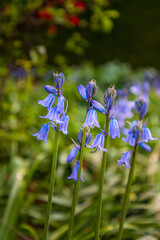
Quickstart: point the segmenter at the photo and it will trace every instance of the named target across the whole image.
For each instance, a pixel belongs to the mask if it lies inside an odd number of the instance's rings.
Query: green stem
[[[123,203],[121,217],[120,225],[119,229],[118,240],[121,240],[122,239],[123,231],[123,227],[126,215],[129,199],[129,197],[131,190],[131,186],[132,184],[134,171],[135,167],[137,148],[137,144],[135,144],[134,152],[133,153],[131,167],[128,179],[126,190]]]
[[[101,218],[102,202],[102,197],[104,181],[104,177],[106,168],[107,154],[107,152],[103,152],[103,155],[101,169],[100,175],[99,188],[98,196],[97,207],[96,219],[95,234],[95,240],[99,240],[100,224]],[[107,134],[106,138],[105,136],[104,148],[107,149],[108,142],[109,138],[109,112],[106,116],[106,127],[105,131]]]
[[[47,240],[48,238],[49,225],[50,219],[50,215],[52,204],[52,199],[54,187],[55,179],[56,168],[57,162],[58,147],[59,143],[59,133],[56,129],[55,135],[54,150],[52,166],[50,179],[50,183],[48,199],[46,214],[46,218],[44,230],[44,240]]]
[[[82,145],[81,143],[80,157],[79,168],[78,173],[77,180],[75,184],[73,199],[72,204],[70,218],[69,225],[68,236],[68,240],[70,240],[72,237],[73,228],[74,220],[75,211],[78,195],[78,191],[80,183],[81,171],[82,169],[83,159],[85,144],[86,135],[87,127],[85,127],[83,132]]]

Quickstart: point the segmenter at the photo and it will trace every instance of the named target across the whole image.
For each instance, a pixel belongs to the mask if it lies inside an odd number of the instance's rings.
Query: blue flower
[[[75,163],[77,164],[74,166],[71,174],[68,178],[69,179],[74,179],[74,181],[77,181],[79,166],[79,161]],[[81,173],[81,179],[83,183],[84,181],[82,174],[82,170]]]
[[[86,88],[82,85],[81,84],[78,86],[78,90],[79,94],[83,97],[82,98],[88,102],[91,102],[92,98],[95,93],[97,89],[96,85],[96,81],[95,80],[91,80],[87,85]]]
[[[112,139],[116,139],[114,138],[116,137],[120,138],[119,128],[118,123],[116,119],[112,118],[109,123],[109,133]]]
[[[58,124],[63,122],[60,120],[60,115],[58,111],[57,110],[57,106],[52,108],[51,108],[46,116],[40,116],[41,118],[50,119],[48,120],[53,121]]]
[[[93,101],[91,102],[93,107],[98,111],[105,114],[106,113],[105,108],[104,106],[95,100],[91,100]]]
[[[67,127],[68,129],[69,118],[66,114],[62,116],[61,115],[60,121],[62,121],[62,123],[60,123],[59,130],[60,131],[64,132],[62,133],[64,134],[68,134]]]
[[[151,147],[146,144],[143,142],[139,142],[138,145],[143,149],[149,152],[151,152]]]
[[[125,142],[128,142],[131,146],[135,146],[136,141],[135,136],[135,129],[138,129],[137,125],[138,127],[138,121],[133,121],[130,126],[127,137],[125,138],[127,139],[123,138],[121,139]]]
[[[117,94],[116,90],[115,89],[113,85],[112,87],[108,88],[105,93],[104,96],[104,102],[108,111],[110,111],[114,106]]]
[[[117,166],[118,166],[122,164],[125,168],[126,169],[128,168],[126,167],[131,168],[130,163],[131,154],[134,153],[132,151],[128,151],[128,152],[123,153],[123,155],[121,159],[120,160],[116,160],[118,161]]]
[[[55,83],[55,85],[57,89],[61,89],[63,85],[65,78],[64,74],[62,73],[59,74],[53,73],[53,79]]]
[[[143,97],[139,97],[135,102],[135,106],[136,110],[140,113],[140,119],[144,118],[145,115],[147,111],[147,107],[148,107],[147,103]]]
[[[93,108],[89,108],[89,111],[88,111],[86,119],[84,125],[83,123],[83,127],[87,127],[87,126],[91,128],[94,128],[95,125],[97,128],[100,128],[100,126],[97,119],[97,113]]]
[[[46,142],[47,144],[47,139],[49,131],[49,124],[47,123],[48,124],[43,124],[41,128],[38,133],[34,134],[31,135],[38,137],[37,138],[38,140],[42,140]]]
[[[90,145],[92,146],[89,146],[87,145],[88,148],[96,148],[98,150],[107,152],[107,151],[104,147],[103,149],[104,143],[104,142],[106,134],[105,132],[101,132],[101,133],[96,135],[95,139],[94,139],[92,144]]]
[[[46,85],[44,87],[47,92],[53,94],[57,95],[58,92],[54,86]]]
[[[57,112],[61,114],[64,113],[64,104],[65,98],[61,95],[62,96],[58,97],[58,103],[57,108]]]
[[[71,162],[77,155],[77,154],[80,149],[80,147],[78,148],[76,147],[72,149],[69,154],[67,160],[67,162]]]
[[[145,126],[143,130],[142,136],[142,140],[143,142],[147,142],[152,140],[156,140],[159,138],[153,138],[151,133],[150,129]]]
[[[43,100],[38,100],[38,104],[39,104],[47,108],[48,108],[49,111],[52,106],[54,102],[55,98],[54,94],[50,94]]]

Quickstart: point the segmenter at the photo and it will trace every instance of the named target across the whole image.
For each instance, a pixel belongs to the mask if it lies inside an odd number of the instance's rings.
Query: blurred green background
[[[71,136],[76,142],[78,132],[85,119],[86,105],[78,93],[77,87],[80,83],[86,85],[92,78],[96,79],[99,88],[95,98],[102,103],[104,90],[113,83],[117,89],[128,89],[135,82],[143,83],[146,72],[150,72],[156,79],[151,86],[149,94],[150,102],[147,115],[148,123],[154,137],[160,137],[160,110],[160,80],[159,73],[160,63],[159,59],[160,45],[160,17],[159,12],[160,4],[158,0],[153,1],[99,0],[89,1],[54,0],[50,1],[34,0],[15,0],[9,1],[1,0],[0,6],[0,135],[0,240],[41,240],[42,236],[49,183],[50,170],[54,141],[54,131],[50,130],[47,144],[36,139],[32,134],[36,133],[44,122],[38,115],[44,115],[48,112],[36,102],[40,99],[44,99],[47,95],[43,87],[46,83],[53,86],[52,71],[64,72],[66,78],[63,91],[69,105],[68,112],[70,119],[67,136],[61,136],[59,152],[55,191],[53,199],[53,207],[49,240],[60,239],[65,239],[68,226],[69,213],[74,185],[74,181],[66,179],[71,174],[72,166],[66,163],[67,156],[72,147]],[[160,166],[159,162],[160,144],[159,140],[151,143],[152,153],[139,151],[134,181],[124,234],[124,239],[129,240],[135,239],[142,240],[160,240]],[[117,161],[120,157],[120,153],[130,149],[130,147],[120,139],[110,141],[108,163],[105,178],[101,233],[101,239],[116,239],[120,218],[120,214],[128,173],[123,167],[117,167]],[[98,151],[93,155],[86,148],[84,162],[84,176],[85,182],[80,186],[79,197],[79,203],[77,207],[73,239],[78,240],[94,239],[95,214],[99,174],[102,154]],[[104,118],[98,113],[98,119],[103,129]],[[135,100],[136,96],[130,93],[129,100]],[[93,136],[97,133],[96,129]]]

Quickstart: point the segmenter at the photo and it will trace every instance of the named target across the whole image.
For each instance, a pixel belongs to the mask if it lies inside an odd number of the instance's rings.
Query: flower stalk
[[[72,236],[74,220],[76,204],[77,203],[78,193],[80,182],[81,173],[83,161],[83,157],[84,153],[85,143],[87,127],[85,127],[83,133],[82,143],[80,153],[80,159],[78,172],[77,181],[76,180],[74,191],[72,204],[70,216],[69,225],[68,236],[68,240],[71,240]]]
[[[123,232],[123,228],[126,215],[128,206],[130,191],[131,193],[131,189],[133,178],[134,173],[136,158],[137,150],[138,146],[136,142],[134,149],[134,151],[132,157],[131,167],[128,179],[126,190],[123,203],[121,217],[120,223],[118,236],[118,240],[121,240],[122,238]]]
[[[56,171],[57,159],[58,152],[59,140],[59,131],[57,130],[56,129],[55,134],[54,149],[52,165],[50,180],[50,184],[49,191],[47,207],[46,213],[46,217],[44,231],[44,240],[47,240],[48,238],[49,226],[50,220],[50,216],[52,205],[52,200],[54,188],[55,178]]]
[[[103,155],[101,169],[100,175],[99,188],[98,196],[97,207],[96,219],[95,234],[95,240],[99,240],[100,225],[101,219],[102,202],[102,197],[104,181],[104,177],[106,168],[107,156],[107,152],[105,151],[104,150]],[[106,150],[107,148],[109,137],[109,111],[108,114],[106,116],[106,124],[105,131],[107,134],[105,138],[104,147]]]

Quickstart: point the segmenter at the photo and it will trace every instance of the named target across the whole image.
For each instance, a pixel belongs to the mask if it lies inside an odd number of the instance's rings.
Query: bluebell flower
[[[57,95],[58,92],[54,86],[46,85],[45,84],[44,88],[47,92],[53,94]]]
[[[67,127],[68,129],[69,117],[65,114],[61,116],[60,121],[62,121],[62,123],[60,123],[59,127],[59,131],[62,131],[64,135],[65,133],[65,135],[68,134]]]
[[[146,144],[143,142],[138,142],[138,145],[143,149],[149,152],[151,152],[151,147]]]
[[[143,97],[139,97],[135,102],[135,106],[136,110],[140,113],[140,119],[143,119],[147,111],[147,107],[148,107],[147,103]]]
[[[106,113],[105,108],[104,106],[95,100],[91,100],[93,101],[91,103],[94,108],[98,111],[105,114]]]
[[[47,144],[47,139],[49,131],[49,124],[47,123],[48,124],[43,124],[41,128],[38,133],[34,134],[31,135],[38,137],[37,138],[38,140],[42,140],[46,142]]]
[[[81,84],[78,86],[78,90],[79,94],[83,97],[82,98],[88,102],[91,102],[93,96],[96,92],[97,88],[96,86],[96,82],[95,80],[91,80],[87,85],[86,88],[82,85]]]
[[[116,139],[114,138],[116,137],[120,138],[119,128],[117,120],[113,118],[112,117],[109,123],[109,133],[112,139]]]
[[[71,174],[68,178],[69,179],[74,179],[74,181],[77,181],[79,166],[79,161],[75,163],[77,164],[74,166]],[[81,173],[81,179],[83,183],[84,181],[82,174],[82,170]]]
[[[53,79],[55,83],[55,85],[58,90],[62,88],[65,78],[64,74],[62,73],[59,74],[53,73]]]
[[[92,139],[92,134],[87,132],[86,134],[85,145],[86,148],[87,144],[89,144]],[[78,134],[78,141],[80,145],[82,144],[83,132],[84,128],[81,128]]]
[[[76,147],[72,149],[69,154],[67,160],[67,162],[71,162],[77,155],[77,154],[80,149],[80,147],[78,148]]]
[[[38,100],[38,104],[39,104],[47,108],[48,108],[49,111],[52,106],[54,102],[55,98],[54,94],[50,94],[43,100]]]
[[[51,108],[46,116],[40,116],[41,118],[50,119],[48,120],[53,121],[58,124],[63,122],[60,120],[60,115],[58,111],[57,110],[57,106],[52,108]]]
[[[88,109],[90,110],[88,111],[86,119],[84,125],[83,123],[83,127],[87,127],[94,128],[95,125],[97,128],[100,128],[100,126],[97,119],[97,113],[92,107]]]
[[[107,151],[104,147],[103,149],[104,145],[104,142],[106,134],[105,132],[101,132],[101,133],[96,135],[95,139],[94,139],[92,144],[90,145],[91,146],[87,145],[88,148],[96,148],[98,150],[107,152]]]
[[[121,130],[121,132],[123,131],[124,133],[125,129],[125,120],[133,117],[132,109],[135,107],[135,103],[132,101],[130,101],[126,98],[122,98],[118,100],[117,107],[112,108],[110,112],[110,115],[115,115],[115,117],[117,117],[118,124]]]
[[[143,129],[142,136],[142,140],[143,142],[147,142],[152,140],[156,140],[159,138],[155,137],[157,138],[153,138],[151,133],[150,129],[145,126]]]
[[[135,139],[135,133],[136,129],[138,129],[137,125],[138,127],[138,121],[133,121],[130,126],[126,139],[124,138],[121,139],[125,142],[128,142],[131,146],[135,146],[136,140],[137,140],[139,139]]]
[[[123,154],[123,155],[121,159],[120,160],[116,160],[118,161],[117,166],[121,165],[122,164],[125,168],[126,169],[128,168],[126,167],[131,168],[130,163],[131,153],[132,155],[133,151],[129,151],[124,153]]]
[[[113,85],[112,87],[108,88],[105,93],[104,96],[104,102],[106,106],[106,108],[109,112],[114,106],[117,94],[116,90],[115,89]]]
[[[57,108],[57,112],[61,114],[64,113],[64,103],[65,99],[64,96],[60,95],[62,96],[58,97],[58,103]]]

